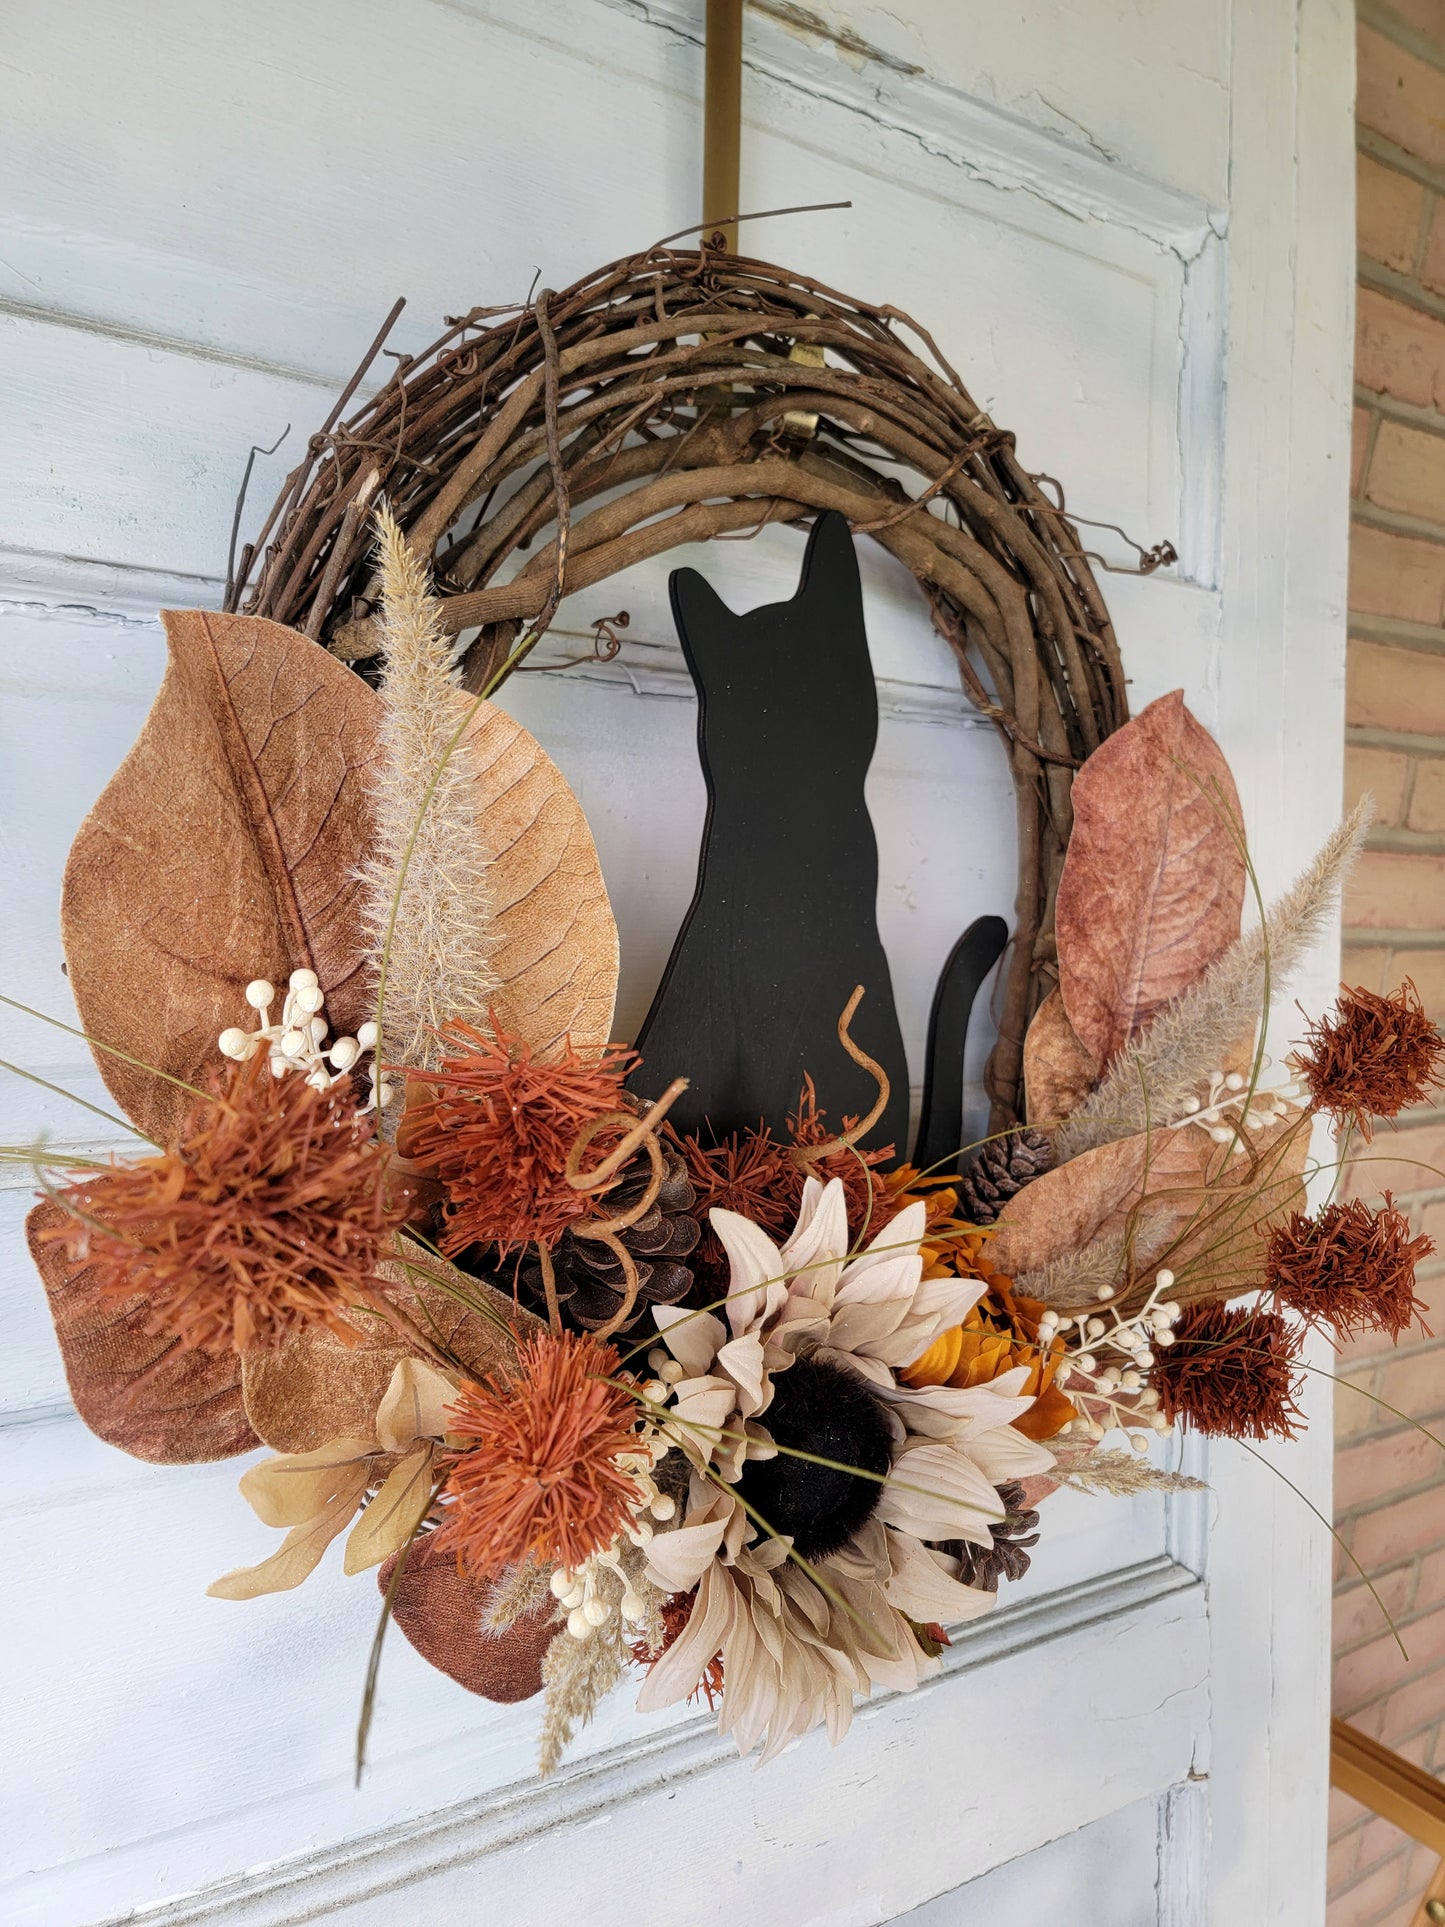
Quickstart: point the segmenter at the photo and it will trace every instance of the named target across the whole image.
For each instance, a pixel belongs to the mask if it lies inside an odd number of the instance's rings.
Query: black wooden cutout
[[[972,923],[955,945],[939,978],[930,1017],[925,1077],[918,1133],[912,1160],[921,1170],[945,1174],[959,1169],[962,1134],[964,1053],[971,1010],[979,988],[1004,952],[1008,938],[1007,924],[997,916],[985,916]]]
[[[853,541],[843,516],[820,515],[809,538],[798,592],[791,600],[734,615],[696,570],[677,570],[669,578],[675,622],[699,700],[699,751],[709,799],[696,892],[637,1042],[646,1059],[632,1085],[653,1097],[677,1074],[692,1082],[669,1116],[679,1130],[720,1136],[765,1122],[782,1138],[808,1072],[832,1129],[872,1108],[877,1086],[840,1048],[837,1021],[856,984],[866,989],[850,1033],[890,1078],[889,1106],[865,1143],[905,1153],[908,1114],[907,1068],[888,966],[876,925],[877,848],[863,790],[877,735],[877,703]]]

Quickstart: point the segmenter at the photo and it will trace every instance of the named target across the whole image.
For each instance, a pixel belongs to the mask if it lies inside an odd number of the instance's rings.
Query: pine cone
[[[1005,1519],[990,1526],[994,1544],[988,1549],[969,1542],[952,1542],[945,1549],[961,1559],[959,1582],[996,1593],[1001,1577],[1015,1582],[1025,1574],[1031,1564],[1027,1549],[1037,1544],[1039,1516],[1036,1510],[1025,1509],[1025,1489],[1020,1483],[1011,1482],[995,1488],[1006,1511]]]
[[[684,1297],[693,1283],[692,1269],[683,1262],[697,1244],[702,1228],[691,1212],[696,1199],[681,1156],[665,1143],[661,1147],[664,1170],[659,1194],[643,1217],[616,1234],[636,1264],[640,1285],[633,1311],[622,1330],[637,1326],[653,1303],[674,1304]],[[577,1330],[595,1331],[609,1323],[619,1309],[627,1287],[622,1263],[608,1246],[597,1240],[577,1237],[570,1228],[560,1237],[552,1253],[557,1294],[564,1323]],[[652,1165],[645,1148],[634,1154],[599,1206],[610,1216],[621,1215],[639,1201],[651,1181]],[[524,1258],[516,1273],[520,1295],[532,1308],[545,1313],[546,1301],[540,1267],[534,1253]]]
[[[1054,1162],[1053,1142],[1045,1132],[1028,1128],[1021,1128],[986,1145],[958,1184],[958,1216],[975,1225],[993,1224],[1009,1200],[1035,1178],[1049,1170]]]

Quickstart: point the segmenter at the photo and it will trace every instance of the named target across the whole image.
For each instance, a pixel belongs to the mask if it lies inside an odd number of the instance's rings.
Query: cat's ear
[[[840,591],[861,598],[861,587],[853,539],[847,518],[837,511],[826,511],[818,516],[809,535],[796,600],[806,601],[820,591],[831,598]]]
[[[672,571],[668,581],[674,618],[683,640],[695,642],[718,629],[732,626],[740,619],[722,600],[704,576],[690,567]]]

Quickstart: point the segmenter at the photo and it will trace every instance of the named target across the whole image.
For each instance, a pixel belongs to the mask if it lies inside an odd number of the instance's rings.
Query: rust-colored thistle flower
[[[654,1653],[642,1639],[631,1642],[630,1651],[635,1663],[651,1671],[687,1626],[696,1602],[696,1587],[689,1592],[673,1594],[664,1601],[660,1609],[663,1632],[663,1643]],[[689,1705],[705,1698],[709,1711],[714,1711],[724,1689],[723,1656],[720,1650],[709,1661],[688,1698]]]
[[[1169,1421],[1184,1420],[1206,1436],[1244,1438],[1292,1437],[1303,1420],[1295,1402],[1300,1387],[1296,1364],[1303,1331],[1275,1311],[1231,1307],[1218,1303],[1191,1305],[1175,1327],[1172,1344],[1157,1349],[1148,1382],[1159,1396],[1161,1414]]]
[[[446,1511],[439,1544],[454,1550],[466,1569],[485,1577],[528,1559],[573,1568],[612,1543],[641,1496],[641,1488],[617,1461],[635,1446],[635,1403],[625,1388],[611,1379],[620,1361],[612,1347],[566,1332],[538,1334],[520,1345],[517,1372],[510,1380],[463,1384],[457,1404],[449,1408],[452,1436],[468,1441],[449,1472],[444,1494]]]
[[[1280,1301],[1312,1323],[1330,1324],[1341,1338],[1366,1330],[1380,1330],[1396,1340],[1424,1306],[1414,1295],[1415,1266],[1435,1250],[1433,1240],[1423,1234],[1412,1238],[1408,1218],[1394,1207],[1392,1194],[1385,1192],[1383,1208],[1373,1208],[1360,1199],[1326,1205],[1313,1217],[1297,1212],[1270,1233],[1265,1281]]]
[[[1361,987],[1342,990],[1333,1013],[1309,1027],[1304,1044],[1293,1054],[1292,1063],[1308,1086],[1315,1108],[1329,1112],[1339,1125],[1352,1121],[1368,1140],[1374,1117],[1392,1118],[1445,1084],[1445,1038],[1426,1015],[1413,983],[1408,979],[1388,998]]]
[[[566,1160],[582,1127],[624,1107],[622,1084],[637,1057],[623,1046],[611,1046],[584,1059],[569,1047],[546,1061],[537,1061],[525,1040],[499,1030],[486,1034],[458,1020],[441,1029],[446,1051],[438,1068],[412,1079],[402,1149],[446,1187],[441,1248],[451,1257],[478,1243],[513,1250],[534,1240],[550,1246],[573,1221],[595,1213],[591,1197],[567,1183]],[[611,1146],[598,1139],[591,1154],[598,1158]]]
[[[264,1056],[214,1074],[210,1095],[196,1104],[174,1149],[79,1179],[56,1194],[72,1220],[55,1234],[96,1273],[104,1291],[118,1299],[144,1292],[150,1303],[153,1330],[173,1334],[184,1346],[212,1352],[273,1345],[308,1325],[327,1325],[350,1343],[360,1336],[346,1311],[374,1293],[374,1269],[392,1232],[406,1217],[406,1198],[388,1183],[388,1154],[345,1084],[320,1091],[298,1076],[273,1077]]]

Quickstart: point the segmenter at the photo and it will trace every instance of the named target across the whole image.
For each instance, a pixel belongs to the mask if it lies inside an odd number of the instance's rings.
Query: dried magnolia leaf
[[[1246,876],[1238,798],[1230,771],[1219,748],[1175,692],[1161,698],[1109,738],[1089,757],[1072,787],[1074,825],[1058,891],[1056,922],[1063,1005],[1076,1034],[1102,1067],[1161,1011],[1191,986],[1239,935]]]
[[[242,1380],[247,1414],[256,1433],[273,1450],[286,1453],[309,1452],[346,1433],[370,1434],[397,1364],[408,1354],[408,1345],[378,1314],[355,1313],[360,1341],[352,1347],[324,1327],[305,1331],[275,1351],[252,1351],[244,1355]],[[505,1371],[516,1355],[504,1325],[519,1333],[541,1328],[539,1321],[504,1294],[463,1273],[410,1240],[401,1239],[398,1258],[383,1261],[377,1271],[409,1316],[474,1378]],[[452,1293],[459,1291],[490,1308],[492,1316],[468,1309]]]
[[[63,1242],[40,1237],[68,1222],[63,1207],[46,1198],[32,1209],[25,1223],[30,1250],[45,1286],[72,1400],[86,1425],[107,1443],[146,1461],[175,1464],[217,1461],[250,1451],[257,1443],[243,1409],[239,1362],[233,1353],[216,1356],[182,1348],[174,1338],[148,1332],[148,1302],[142,1293],[121,1301],[102,1293],[93,1270],[68,1258]]]
[[[543,1656],[560,1629],[553,1600],[518,1618],[504,1633],[484,1632],[483,1619],[491,1589],[490,1579],[472,1577],[460,1569],[454,1554],[436,1550],[434,1534],[414,1542],[393,1598],[393,1617],[399,1629],[425,1660],[471,1692],[501,1704],[526,1700],[541,1690]],[[379,1568],[378,1587],[385,1593],[396,1563],[393,1555]]]
[[[65,872],[62,928],[70,980],[87,1032],[192,1084],[217,1060],[216,1039],[223,1027],[250,1023],[243,985],[259,975],[282,985],[291,969],[310,966],[320,978],[333,1031],[353,1031],[367,1017],[371,990],[355,868],[371,836],[364,772],[375,747],[376,696],[359,678],[297,632],[258,618],[188,611],[164,613],[171,660],[141,734],[77,834]],[[108,1087],[125,1112],[160,1143],[171,1141],[190,1101],[185,1092],[102,1051],[97,1060]]]
[[[569,1039],[576,1050],[596,1049],[610,1040],[619,964],[617,931],[590,828],[575,795],[536,740],[501,709],[488,702],[478,710],[466,738],[484,800],[479,813],[492,856],[488,871],[497,940],[490,962],[502,984],[494,1003],[499,1025],[524,1037],[541,1056]]]
[[[1024,1075],[1028,1125],[1044,1128],[1063,1119],[1084,1100],[1094,1085],[1100,1069],[1069,1023],[1060,991],[1055,989],[1043,1002],[1029,1025],[1024,1044]]]
[[[1309,1141],[1309,1121],[1292,1117],[1251,1135],[1246,1155],[1215,1143],[1201,1127],[1165,1128],[1121,1139],[1089,1151],[1033,1181],[1008,1202],[997,1221],[989,1248],[989,1263],[1037,1291],[1041,1274],[1096,1242],[1116,1241],[1132,1226],[1147,1227],[1148,1261],[1168,1265],[1180,1279],[1179,1297],[1244,1290],[1256,1275],[1264,1228],[1296,1201]],[[1128,1251],[1120,1250],[1120,1270],[1128,1269]]]
[[[290,1530],[278,1551],[254,1567],[239,1568],[225,1574],[206,1589],[210,1597],[243,1600],[298,1587],[316,1567],[328,1547],[350,1522],[364,1495],[370,1477],[370,1460],[356,1457],[335,1468],[330,1491],[316,1512]]]

